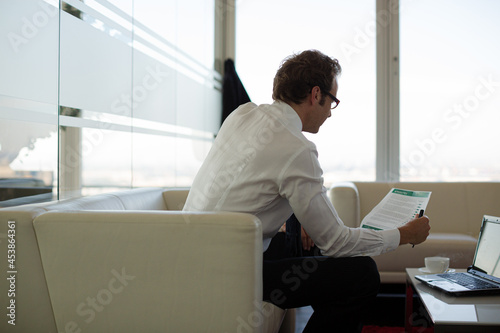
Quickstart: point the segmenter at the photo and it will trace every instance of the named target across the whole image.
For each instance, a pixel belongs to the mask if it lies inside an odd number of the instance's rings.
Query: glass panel
[[[0,38],[0,46],[2,61],[0,61],[0,72],[2,76],[0,83],[0,95],[4,95],[49,103],[57,104],[58,66],[59,10],[57,1],[42,1],[33,0],[29,1],[0,1],[0,8],[1,17],[0,22],[0,35],[7,38]]]
[[[190,58],[194,58],[199,63],[207,68],[212,68],[214,63],[214,0],[192,0],[188,1],[177,1],[177,44]]]
[[[200,140],[185,138],[176,138],[176,181],[175,186],[180,187],[187,187],[191,186],[192,182],[203,162],[211,147],[212,142],[207,140]]]
[[[137,118],[175,125],[176,123],[176,114],[175,110],[176,102],[176,79],[175,71],[167,65],[140,52],[134,51],[134,85],[132,90],[133,100],[133,116]]]
[[[323,125],[318,134],[306,136],[317,145],[320,162],[323,168],[326,185],[343,180],[375,180],[375,130],[376,126],[375,79],[375,0],[353,1],[331,0],[299,1],[272,1],[258,0],[237,2],[236,17],[236,64],[238,73],[252,101],[258,104],[271,102],[273,78],[282,60],[293,53],[308,49],[316,49],[338,59],[343,69],[342,75],[339,79],[339,88],[338,97],[342,102],[339,107],[332,112],[332,117]]]
[[[206,103],[209,107],[202,108],[202,111],[205,118],[205,131],[212,133],[218,133],[221,124],[222,112],[222,96],[221,91],[205,87]]]
[[[148,0],[142,1],[122,0],[68,0],[61,2],[61,11],[57,0],[0,1],[0,34],[7,37],[0,40],[2,53],[0,91],[0,188],[11,187],[0,193],[0,206],[11,204],[12,186],[27,188],[39,187],[51,196],[59,189],[59,198],[93,194],[137,186],[189,186],[219,127],[221,107],[220,84],[214,81],[214,1],[197,0],[193,2]]]
[[[60,93],[60,104],[64,106],[94,111],[112,113],[127,116],[131,116],[131,96],[130,92],[132,69],[131,31],[131,22],[123,22],[113,16],[112,19],[99,12],[78,2],[73,2],[80,8],[65,6],[61,14],[61,29],[60,68],[61,72]],[[117,19],[121,24],[116,23]]]
[[[220,125],[221,101],[221,93],[214,88],[212,67],[214,50],[213,37],[213,1],[202,1],[198,3],[175,1],[160,2],[153,0],[148,0],[144,2],[134,2],[135,27],[134,32],[133,114],[135,119],[147,120],[135,122],[135,126],[168,132],[173,135],[189,128],[205,132],[202,136],[217,132]],[[166,125],[178,125],[177,129]],[[165,15],[171,18],[165,20]]]
[[[448,1],[433,1],[429,0],[415,1],[402,0],[400,21],[401,75],[401,179],[407,181],[500,181],[500,147],[498,143],[498,126],[500,119],[498,108],[500,101],[500,68],[498,64],[500,48],[496,42],[500,33],[500,23],[498,19],[500,2],[481,0],[472,2],[464,0]]]
[[[132,16],[133,10],[133,5],[132,1],[128,0],[98,0],[99,3],[107,7],[115,12],[122,12],[122,14],[124,14],[128,16]],[[83,2],[87,3],[91,3],[95,1],[83,0]],[[141,0],[141,2],[143,1],[145,0]]]
[[[160,40],[164,39],[169,45],[175,45],[176,41],[176,24],[177,18],[175,10],[177,1],[175,0],[143,0],[139,1],[134,1],[134,23],[147,34]],[[142,30],[138,35],[144,37]]]
[[[181,73],[177,73],[176,80],[176,111],[176,122],[178,126],[187,127],[197,130],[213,133],[217,133],[220,127],[220,122],[222,111],[222,97],[221,92],[205,82],[205,80],[198,81]]]
[[[1,78],[0,83],[0,207],[10,206],[33,202],[49,201],[56,197],[57,165],[57,120],[58,78],[58,44],[59,10],[57,1],[34,1],[0,1],[0,35],[6,37],[0,39],[1,58],[0,65]]]
[[[176,144],[176,139],[172,136],[163,136],[150,134],[134,133],[133,138],[133,186],[138,187],[151,186],[155,187],[157,186],[162,187],[173,186],[176,182],[175,158]]]
[[[206,156],[211,146],[211,141],[177,137],[138,133],[134,133],[134,143],[133,164],[134,176],[133,187],[154,186],[166,186],[188,187],[190,186],[198,170]]]
[[[205,113],[211,113],[212,106],[207,109],[206,97],[204,91],[205,87],[203,84],[196,82],[182,74],[178,73],[177,78],[177,124],[180,126],[189,127],[200,130],[205,130]],[[222,110],[217,110],[219,114]]]
[[[134,117],[174,125],[176,121],[175,107],[176,87],[175,70],[176,58],[176,19],[175,12],[176,0],[163,1],[147,0],[134,2],[134,49],[133,82],[134,108]]]
[[[82,140],[81,148],[82,168],[81,174],[82,188],[82,194],[85,195],[112,191],[118,189],[130,188],[132,185],[132,154],[131,145],[132,133],[90,128],[85,128],[81,130]]]
[[[57,159],[57,125],[2,119],[0,135],[0,207],[16,205],[33,202],[50,201],[56,197]]]

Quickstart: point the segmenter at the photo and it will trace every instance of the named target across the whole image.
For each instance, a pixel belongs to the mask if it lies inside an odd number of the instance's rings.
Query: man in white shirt
[[[285,221],[294,213],[306,233],[307,244],[314,243],[321,251],[322,256],[303,258],[279,258],[275,260],[263,260],[264,299],[284,308],[291,308],[311,305],[315,311],[303,332],[321,332],[335,329],[339,332],[352,332],[361,330],[359,315],[365,303],[376,295],[379,287],[379,275],[374,261],[368,257],[394,250],[399,245],[408,243],[419,244],[427,238],[430,229],[428,217],[416,218],[398,229],[382,231],[345,227],[326,194],[316,148],[301,132],[316,133],[337,105],[338,77],[341,71],[338,61],[312,49],[290,57],[283,62],[274,79],[273,95],[274,103],[269,105],[244,104],[231,113],[221,128],[211,150],[195,178],[184,208],[189,211],[231,211],[249,213],[258,217],[262,221],[264,252]]]

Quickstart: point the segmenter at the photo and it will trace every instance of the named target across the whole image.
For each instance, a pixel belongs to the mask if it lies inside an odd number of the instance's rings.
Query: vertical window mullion
[[[377,100],[376,171],[376,181],[399,181],[399,0],[377,0],[376,6],[377,26]]]

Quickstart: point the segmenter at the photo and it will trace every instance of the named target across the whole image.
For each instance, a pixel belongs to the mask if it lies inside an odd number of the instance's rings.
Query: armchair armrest
[[[339,216],[346,226],[354,228],[359,227],[360,223],[360,203],[358,190],[355,184],[351,182],[341,182],[333,185],[328,191],[328,195]]]
[[[146,331],[235,332],[241,321],[246,321],[251,313],[260,314],[262,303],[262,233],[260,220],[253,215],[234,213],[195,213],[159,211],[74,211],[70,212],[48,212],[35,219],[34,226],[58,331],[82,329],[97,332],[129,332]]]

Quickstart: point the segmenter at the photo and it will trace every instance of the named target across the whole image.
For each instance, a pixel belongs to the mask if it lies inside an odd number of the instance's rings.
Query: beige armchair
[[[260,221],[252,215],[233,213],[194,213],[175,211],[181,209],[188,190],[171,191],[158,188],[143,188],[42,204],[0,209],[0,235],[6,235],[7,221],[16,221],[17,262],[18,270],[16,285],[16,330],[4,320],[0,322],[0,332],[76,332],[80,331],[117,332],[157,331],[170,332],[277,332],[282,326],[293,332],[293,326],[281,325],[285,311],[269,303],[262,302],[262,235]],[[5,278],[0,283],[0,293],[5,296],[10,285]],[[0,256],[1,270],[7,271],[6,256]],[[6,243],[1,238],[0,249],[6,254]],[[1,306],[8,306],[9,299],[1,297]]]

